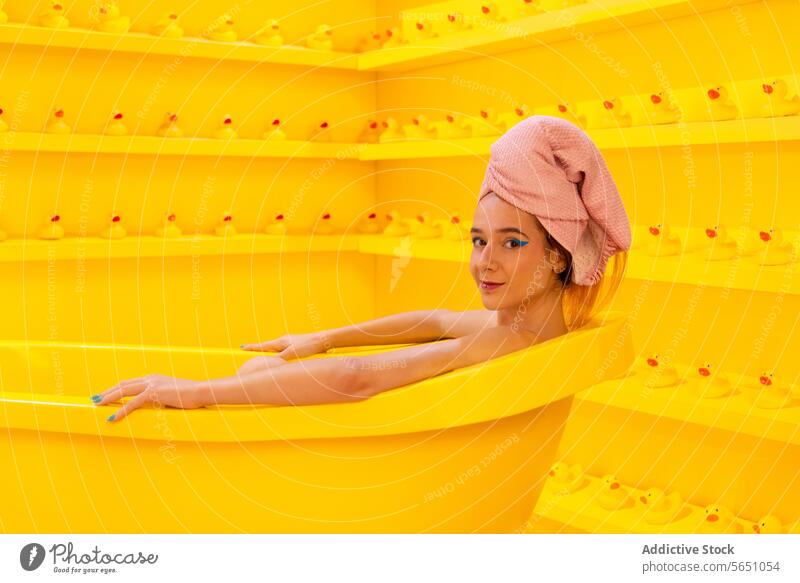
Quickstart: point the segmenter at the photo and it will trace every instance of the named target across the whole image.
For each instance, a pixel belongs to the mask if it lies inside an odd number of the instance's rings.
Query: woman
[[[620,195],[600,153],[585,132],[565,120],[535,115],[515,125],[494,143],[473,219],[470,269],[486,309],[461,312],[442,310],[408,312],[319,333],[291,335],[242,348],[255,351],[279,351],[278,355],[258,356],[245,363],[234,377],[196,381],[155,374],[122,382],[92,398],[98,405],[106,404],[132,396],[108,421],[117,421],[149,401],[184,409],[216,404],[256,404],[299,405],[356,401],[458,368],[480,363],[561,335],[585,325],[594,310],[611,298],[621,279],[631,239],[630,226]],[[290,361],[335,347],[380,344],[422,343],[384,353]],[[600,290],[609,257],[616,255],[610,281],[600,302]]]

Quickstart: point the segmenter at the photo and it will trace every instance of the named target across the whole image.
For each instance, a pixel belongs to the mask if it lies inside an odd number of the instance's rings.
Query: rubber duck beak
[[[773,88],[771,84],[763,84],[762,87],[763,91],[767,94],[771,94],[773,92]]]
[[[719,520],[719,519],[718,515],[714,514],[709,514],[706,519],[709,522],[715,522]]]

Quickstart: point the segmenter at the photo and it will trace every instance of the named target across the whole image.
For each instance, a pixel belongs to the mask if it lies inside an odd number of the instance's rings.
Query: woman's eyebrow
[[[518,233],[528,238],[530,238],[526,234],[519,229],[512,227],[506,227],[495,230],[500,233],[507,233],[511,232],[514,233]],[[470,230],[471,233],[482,233],[482,229],[473,226]]]

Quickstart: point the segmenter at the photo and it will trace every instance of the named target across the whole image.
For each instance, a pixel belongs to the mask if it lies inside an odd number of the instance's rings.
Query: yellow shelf
[[[746,3],[754,0],[697,0],[690,2],[683,0],[607,0],[600,5],[593,2],[561,10],[532,16],[498,24],[495,30],[484,30],[468,31],[393,48],[366,52],[359,59],[359,70],[402,71],[466,60],[486,55],[492,55],[546,43],[550,44],[573,37],[576,32],[596,34],[612,30],[624,30],[634,26],[666,20]]]
[[[626,269],[626,277],[641,280],[648,280],[674,284],[701,285],[712,287],[721,287],[756,292],[800,294],[800,265],[786,265],[764,266],[757,264],[753,256],[745,256],[733,260],[709,261],[697,254],[690,252],[678,256],[651,257],[642,252],[631,249]]]
[[[687,253],[683,255],[653,258],[634,248],[630,251],[625,277],[640,280],[649,280],[675,284],[696,285],[702,284],[711,287],[725,287],[757,292],[800,294],[800,265],[763,266],[756,264],[752,256],[728,261],[707,261],[695,253]],[[471,255],[471,241],[466,241],[462,244],[441,239],[418,239],[407,237],[362,236],[359,243],[359,251],[381,255],[468,263]]]
[[[55,29],[16,23],[0,25],[0,44],[41,46],[199,58],[302,66],[307,67],[370,71],[400,71],[470,59],[479,56],[496,54],[543,43],[551,43],[570,38],[577,31],[594,34],[646,24],[750,2],[755,0],[649,0],[607,0],[601,6],[591,3],[511,21],[493,30],[470,31],[399,47],[358,53],[313,50],[300,46],[267,47],[246,42],[227,43],[192,37],[172,39],[134,32],[114,34],[79,28]]]
[[[697,532],[704,519],[704,508],[687,503],[675,521],[664,525],[652,525],[645,520],[642,511],[642,505],[638,502],[617,510],[606,510],[595,502],[595,497],[603,485],[599,478],[585,474],[586,486],[572,493],[562,493],[548,481],[533,513],[591,533],[613,534],[618,533],[652,534],[663,533],[674,534],[693,533]],[[752,523],[737,517],[736,521],[742,529],[742,534],[752,533]],[[631,494],[632,499],[637,499],[645,492],[623,485]]]
[[[189,37],[178,39],[163,38],[141,33],[114,34],[78,28],[56,29],[20,24],[0,24],[0,43],[17,46],[21,45],[55,47],[174,56],[185,58],[204,58],[220,60],[254,62],[324,68],[358,70],[358,54],[333,51],[320,51],[298,46],[268,47],[244,42],[229,43]]]
[[[319,158],[358,159],[360,144],[332,142],[314,142],[294,140],[272,141],[239,138],[231,140],[204,138],[168,138],[153,136],[109,136],[98,134],[52,134],[33,132],[6,133],[3,142],[5,149],[12,151],[85,153],[202,156],[304,158]]]
[[[105,259],[135,257],[149,257],[280,253],[293,252],[329,252],[358,251],[357,235],[296,235],[280,236],[261,234],[241,234],[231,237],[220,237],[209,235],[185,235],[178,238],[164,238],[153,236],[129,236],[121,239],[111,240],[97,237],[75,238],[68,237],[57,241],[35,240],[7,240],[0,243],[0,262],[90,259]]]
[[[453,140],[411,140],[379,144],[347,142],[315,142],[298,140],[270,141],[242,138],[227,140],[208,138],[166,138],[154,136],[108,136],[100,134],[51,134],[36,132],[9,132],[3,136],[4,148],[11,151],[160,155],[235,157],[318,158],[331,158],[370,161],[449,157],[477,157],[483,163],[487,163],[491,145],[499,136]],[[586,130],[600,149],[656,148],[687,145],[751,143],[800,140],[800,115],[791,117],[735,120],[720,122],[695,122],[682,124],[591,130]]]
[[[378,235],[363,235],[359,237],[358,252],[398,257],[410,257],[435,260],[457,262],[468,262],[471,254],[471,242],[460,243],[446,240],[441,238],[433,239],[420,239],[412,237],[393,237]]]
[[[645,386],[645,374],[637,369],[628,377],[604,382],[576,395],[577,400],[596,403],[606,407],[614,407],[628,411],[676,420],[681,423],[691,423],[777,441],[788,444],[800,444],[800,400],[794,400],[793,405],[773,410],[763,409],[753,405],[752,396],[759,389],[750,389],[732,381],[737,388],[732,395],[713,399],[699,398],[690,390],[690,380],[672,387],[650,388]],[[693,371],[686,370],[682,377],[687,378]]]
[[[800,115],[791,117],[744,119],[715,122],[692,122],[673,124],[642,126],[614,129],[590,129],[585,131],[601,150],[640,148],[655,148],[690,145],[750,143],[800,140]],[[412,140],[379,144],[366,144],[360,154],[360,160],[384,160],[447,157],[480,157],[482,161],[488,157],[491,145],[499,136],[446,141],[440,140]]]

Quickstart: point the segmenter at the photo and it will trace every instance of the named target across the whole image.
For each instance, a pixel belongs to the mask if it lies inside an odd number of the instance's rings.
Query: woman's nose
[[[487,243],[484,247],[480,249],[479,255],[478,262],[479,267],[483,270],[493,270],[496,266],[496,260],[494,256],[495,255],[491,244]]]

